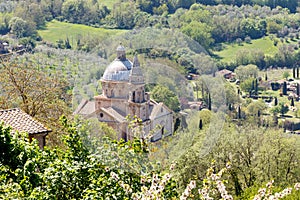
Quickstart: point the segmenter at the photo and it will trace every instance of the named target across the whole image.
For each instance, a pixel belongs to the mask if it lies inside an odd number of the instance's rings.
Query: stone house
[[[12,129],[11,133],[20,132],[24,132],[28,133],[29,141],[31,142],[34,137],[38,142],[40,148],[43,149],[46,144],[46,137],[51,131],[50,129],[46,128],[43,124],[39,122],[29,115],[18,108],[13,108],[15,109],[0,110],[0,122],[3,122],[5,126],[10,126]]]
[[[150,94],[145,91],[145,86],[144,77],[137,56],[134,56],[133,62],[126,58],[125,48],[120,45],[117,49],[117,57],[106,69],[101,79],[102,89],[102,94],[95,96],[93,101],[83,100],[73,114],[78,114],[86,118],[96,118],[101,122],[105,122],[115,130],[118,134],[119,139],[122,138],[126,141],[134,138],[135,137],[145,137],[151,133],[151,141],[156,141],[173,133],[173,112],[165,105],[161,102],[156,102],[150,98]],[[133,134],[128,121],[127,116],[131,117],[135,116],[141,120],[140,127],[142,130],[139,136]]]
[[[216,73],[216,74],[221,76],[225,78],[226,79],[230,79],[235,78],[236,74],[233,72],[229,70],[225,69],[221,70],[217,72]]]

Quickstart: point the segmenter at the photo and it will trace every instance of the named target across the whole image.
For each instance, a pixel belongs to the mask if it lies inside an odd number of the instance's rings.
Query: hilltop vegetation
[[[291,190],[286,188],[295,186],[295,190],[300,189],[299,181],[300,171],[298,166],[300,161],[299,135],[286,133],[286,127],[294,129],[299,121],[300,113],[299,105],[300,15],[297,11],[299,5],[297,0],[107,0],[45,0],[11,1],[0,0],[0,48],[5,54],[0,61],[0,108],[5,109],[18,106],[47,125],[53,132],[48,136],[46,151],[40,151],[34,142],[30,144],[22,135],[11,136],[9,128],[0,126],[0,198],[45,199],[154,199],[200,199],[209,196],[215,199],[235,199],[271,198],[280,195],[288,195]],[[174,112],[174,135],[155,143],[148,143],[147,139],[137,138],[133,141],[115,141],[116,133],[104,124],[97,121],[78,119],[71,114],[83,99],[92,99],[102,91],[99,81],[107,66],[115,57],[115,49],[121,41],[130,60],[137,52],[145,76],[146,88],[155,100],[165,102]],[[234,71],[236,75],[226,80],[216,71],[226,68]],[[297,199],[300,191],[293,191],[287,199]],[[21,55],[15,54],[19,48],[24,48]],[[4,50],[4,43],[10,46]],[[202,110],[190,110],[194,107]]]
[[[61,22],[54,20],[50,21],[52,22],[47,23],[44,29],[38,31],[39,35],[44,39],[42,40],[49,42],[53,44],[58,44],[62,45],[61,48],[65,45],[65,41],[69,41],[70,48],[83,50],[86,51],[90,51],[93,46],[100,43],[100,41],[105,40],[109,37],[113,36],[119,33],[124,33],[126,30],[111,29],[97,28],[79,24],[73,24],[65,22]],[[92,47],[90,43],[95,43]]]
[[[24,2],[3,2],[0,6],[2,20],[0,28],[0,33],[5,34],[12,31],[18,38],[30,37],[36,40],[43,40],[51,42],[60,48],[70,48],[94,52],[102,37],[119,32],[118,29],[139,29],[148,27],[173,29],[183,33],[200,44],[212,55],[220,55],[221,60],[217,58],[219,68],[235,68],[241,64],[255,64],[264,69],[269,66],[292,67],[291,65],[297,58],[298,41],[299,35],[299,14],[295,12],[299,2],[294,0],[282,1],[278,0],[272,1],[249,0],[245,1],[227,1],[223,0],[207,1],[203,0],[175,1],[144,1],[140,0],[134,1],[92,1],[72,0],[38,1],[32,0]],[[252,55],[256,54],[251,61],[240,63],[239,58],[233,59],[231,53],[220,52],[224,43],[235,43],[240,44],[244,41],[245,46],[252,41],[258,41],[265,37],[270,38],[273,44],[264,44],[264,48],[258,50],[254,49],[248,53]],[[117,30],[113,31],[101,29],[92,29],[83,26],[64,24],[66,22],[80,24]],[[60,34],[62,25],[67,27],[64,34]],[[290,57],[288,60],[277,60],[278,57]],[[46,23],[54,19],[64,22],[60,24],[56,21]],[[280,48],[279,52],[275,54],[274,48]],[[85,31],[92,33],[83,37]],[[222,59],[225,54],[227,58]],[[195,62],[190,64],[196,66]],[[283,41],[293,41],[288,43]],[[279,54],[289,54],[287,56]]]

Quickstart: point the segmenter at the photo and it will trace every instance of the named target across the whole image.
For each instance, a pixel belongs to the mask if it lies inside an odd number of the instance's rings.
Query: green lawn
[[[64,40],[67,38],[69,38],[70,43],[72,47],[75,47],[78,39],[88,37],[92,38],[97,37],[98,40],[104,39],[110,36],[125,32],[126,30],[111,29],[97,28],[79,24],[73,24],[54,20],[46,24],[46,28],[43,30],[39,30],[39,33],[45,42],[46,41],[53,43],[56,43],[57,40]]]
[[[260,50],[266,54],[267,55],[274,55],[278,50],[278,49],[275,45],[274,47],[273,41],[268,37],[264,37],[266,38],[255,39],[257,40],[252,40],[251,44],[243,43],[241,44],[243,45],[239,45],[235,43],[233,44],[224,44],[223,43],[224,47],[222,51],[215,51],[214,54],[215,54],[224,62],[231,62],[235,60],[236,54],[240,51],[244,49],[249,50]]]

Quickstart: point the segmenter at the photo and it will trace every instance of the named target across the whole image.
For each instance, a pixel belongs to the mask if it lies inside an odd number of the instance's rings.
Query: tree
[[[283,74],[283,78],[287,80],[290,75],[291,74],[287,71],[286,70]]]
[[[274,34],[278,33],[278,31],[282,30],[283,26],[284,25],[276,23],[276,21],[271,20],[267,22],[267,32],[270,34]]]
[[[37,118],[42,122],[50,127],[55,133],[58,126],[57,122],[62,114],[68,114],[69,112],[68,104],[70,100],[70,97],[67,93],[68,86],[59,74],[54,72],[50,75],[42,71],[39,66],[31,60],[26,60],[21,57],[17,58],[12,58],[9,60],[3,60],[0,64],[0,72],[2,75],[0,78],[0,89],[2,92],[0,99],[2,109],[8,109],[17,106],[33,117]],[[55,139],[51,142],[59,142],[56,137],[56,134],[51,134],[50,138]]]
[[[296,69],[294,65],[293,70],[293,77],[295,80],[296,76]]]
[[[274,106],[277,106],[278,105],[278,101],[277,97],[275,97],[274,102]]]
[[[254,78],[249,78],[245,80],[240,84],[240,89],[245,92],[249,92],[249,94],[251,94],[253,89],[253,84],[255,80]]]
[[[158,102],[162,102],[172,110],[176,112],[178,112],[180,109],[180,105],[178,97],[170,90],[167,88],[161,85],[156,85],[151,92],[151,96],[154,100]]]
[[[183,186],[195,177],[200,177],[204,179],[205,166],[210,165],[214,159],[212,171],[217,171],[225,166],[229,161],[231,164],[227,176],[228,183],[227,188],[231,188],[235,195],[239,195],[258,184],[273,179],[279,184],[296,181],[299,172],[297,165],[299,159],[298,155],[299,143],[296,136],[282,134],[280,130],[276,128],[267,128],[254,126],[241,122],[243,126],[236,126],[236,124],[227,123],[223,125],[222,133],[218,139],[215,146],[206,154],[199,159],[201,155],[201,150],[205,144],[201,138],[195,137],[196,141],[190,142],[191,145],[190,150],[187,150],[178,157],[178,152],[181,146],[173,146],[175,151],[170,153],[172,158],[172,154],[176,155],[177,163],[175,170],[179,188]],[[188,138],[182,137],[181,139],[185,142]],[[176,143],[181,143],[181,141],[176,140]],[[291,180],[286,181],[286,177]],[[291,166],[291,163],[296,164]],[[286,166],[290,167],[288,170]]]
[[[199,128],[201,131],[203,127],[203,123],[201,118],[199,121]]]
[[[207,25],[207,24],[196,21],[192,21],[191,23],[187,24],[184,25],[181,29],[182,32],[196,41],[206,49],[208,49],[214,42],[214,40],[212,38],[210,30],[211,30],[210,26]]]
[[[9,22],[9,27],[11,32],[17,36],[19,38],[31,36],[35,34],[36,34],[36,32],[35,28],[33,24],[24,20],[21,18],[17,17],[13,17]]]
[[[257,101],[252,101],[247,107],[247,113],[250,115],[257,115],[258,113],[259,110],[261,114],[265,109],[266,111],[267,107],[267,106],[263,100],[259,100]]]
[[[9,22],[12,17],[12,15],[7,13],[4,13],[0,14],[0,34],[4,35],[10,31],[9,24]]]
[[[28,22],[32,23],[35,26],[33,27],[41,28],[45,26],[45,21],[46,23],[45,17],[48,14],[44,13],[43,14],[42,6],[36,2],[20,2],[15,9],[15,11],[14,16],[19,17],[23,19]]]
[[[281,115],[282,116],[288,112],[289,110],[289,109],[288,105],[282,102],[279,102],[279,104],[271,109],[271,113],[272,112],[275,114],[280,113]]]
[[[210,93],[208,93],[208,109],[211,110],[212,108],[212,102]]]
[[[284,81],[282,88],[282,93],[283,95],[287,95],[287,83]]]
[[[258,74],[258,69],[256,65],[248,65],[244,66],[240,66],[235,69],[235,73],[236,73],[238,79],[240,79],[240,81],[243,81],[249,78],[256,78]]]
[[[294,107],[295,106],[294,102],[294,98],[292,98],[291,101],[291,106]]]
[[[84,16],[88,10],[86,4],[83,0],[67,0],[62,4],[62,8],[61,10],[62,14],[66,20],[67,19],[69,22],[74,23],[84,23],[85,19],[84,20]]]
[[[134,193],[140,193],[142,186],[148,187],[150,184],[146,180],[152,177],[148,157],[148,145],[140,139],[128,142],[120,141],[113,141],[108,138],[97,139],[97,143],[93,143],[95,138],[88,135],[85,123],[77,121],[70,122],[64,117],[62,117],[62,122],[68,134],[64,137],[65,149],[56,148],[52,150],[47,148],[40,152],[37,142],[29,143],[27,138],[22,135],[17,133],[12,137],[10,132],[10,128],[4,128],[0,124],[0,177],[1,199],[9,198],[58,199],[83,199],[90,198],[95,199],[114,198],[117,194],[120,199],[133,199]],[[174,191],[175,185],[172,181],[165,185],[168,192],[163,192],[161,196],[163,198],[170,196],[176,197],[179,195]],[[96,152],[91,151],[91,145],[99,145]]]
[[[131,29],[135,26],[136,20],[135,22],[136,16],[138,11],[135,8],[133,3],[131,2],[119,2],[121,3],[114,4],[114,6],[110,14],[111,15],[108,15],[106,19],[108,23],[118,28],[125,29]]]
[[[240,102],[240,100],[239,93],[236,92],[236,88],[227,81],[225,81],[224,86],[226,98],[226,105],[232,104],[232,105]]]

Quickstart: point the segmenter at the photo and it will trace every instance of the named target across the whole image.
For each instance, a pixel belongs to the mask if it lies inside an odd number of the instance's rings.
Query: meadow
[[[72,47],[76,48],[78,39],[89,38],[93,38],[97,37],[98,40],[102,40],[107,38],[107,37],[119,34],[125,32],[126,30],[115,29],[95,28],[90,26],[79,24],[73,24],[65,22],[62,22],[55,20],[52,21],[47,23],[45,29],[41,30],[38,31],[43,40],[44,41],[48,42],[55,43],[59,40],[65,40],[68,38]]]
[[[243,42],[239,44],[237,43],[222,43],[222,49],[219,51],[213,51],[213,54],[221,61],[225,63],[229,63],[234,62],[238,53],[239,52],[244,50],[251,51],[259,51],[263,52],[266,56],[274,56],[279,50],[282,45],[294,45],[299,46],[299,39],[293,38],[295,39],[291,39],[281,40],[273,35],[271,37],[269,36],[264,37],[259,39],[251,40],[251,43],[249,43]],[[276,46],[274,45],[275,41],[276,39],[277,44]],[[294,50],[298,51],[298,48]]]
[[[118,2],[118,0],[103,0],[102,3],[102,4],[106,6],[110,9],[112,9],[114,4]]]
[[[270,37],[263,37],[265,38],[255,39],[257,40],[252,40],[251,43],[246,43],[244,42],[240,44],[234,43],[223,43],[222,46],[222,50],[220,51],[216,51],[213,53],[219,57],[221,61],[226,62],[233,62],[235,59],[238,52],[244,50],[244,49],[249,50],[258,50],[262,51],[265,55],[273,56],[278,50],[278,46],[274,46],[274,44]]]

